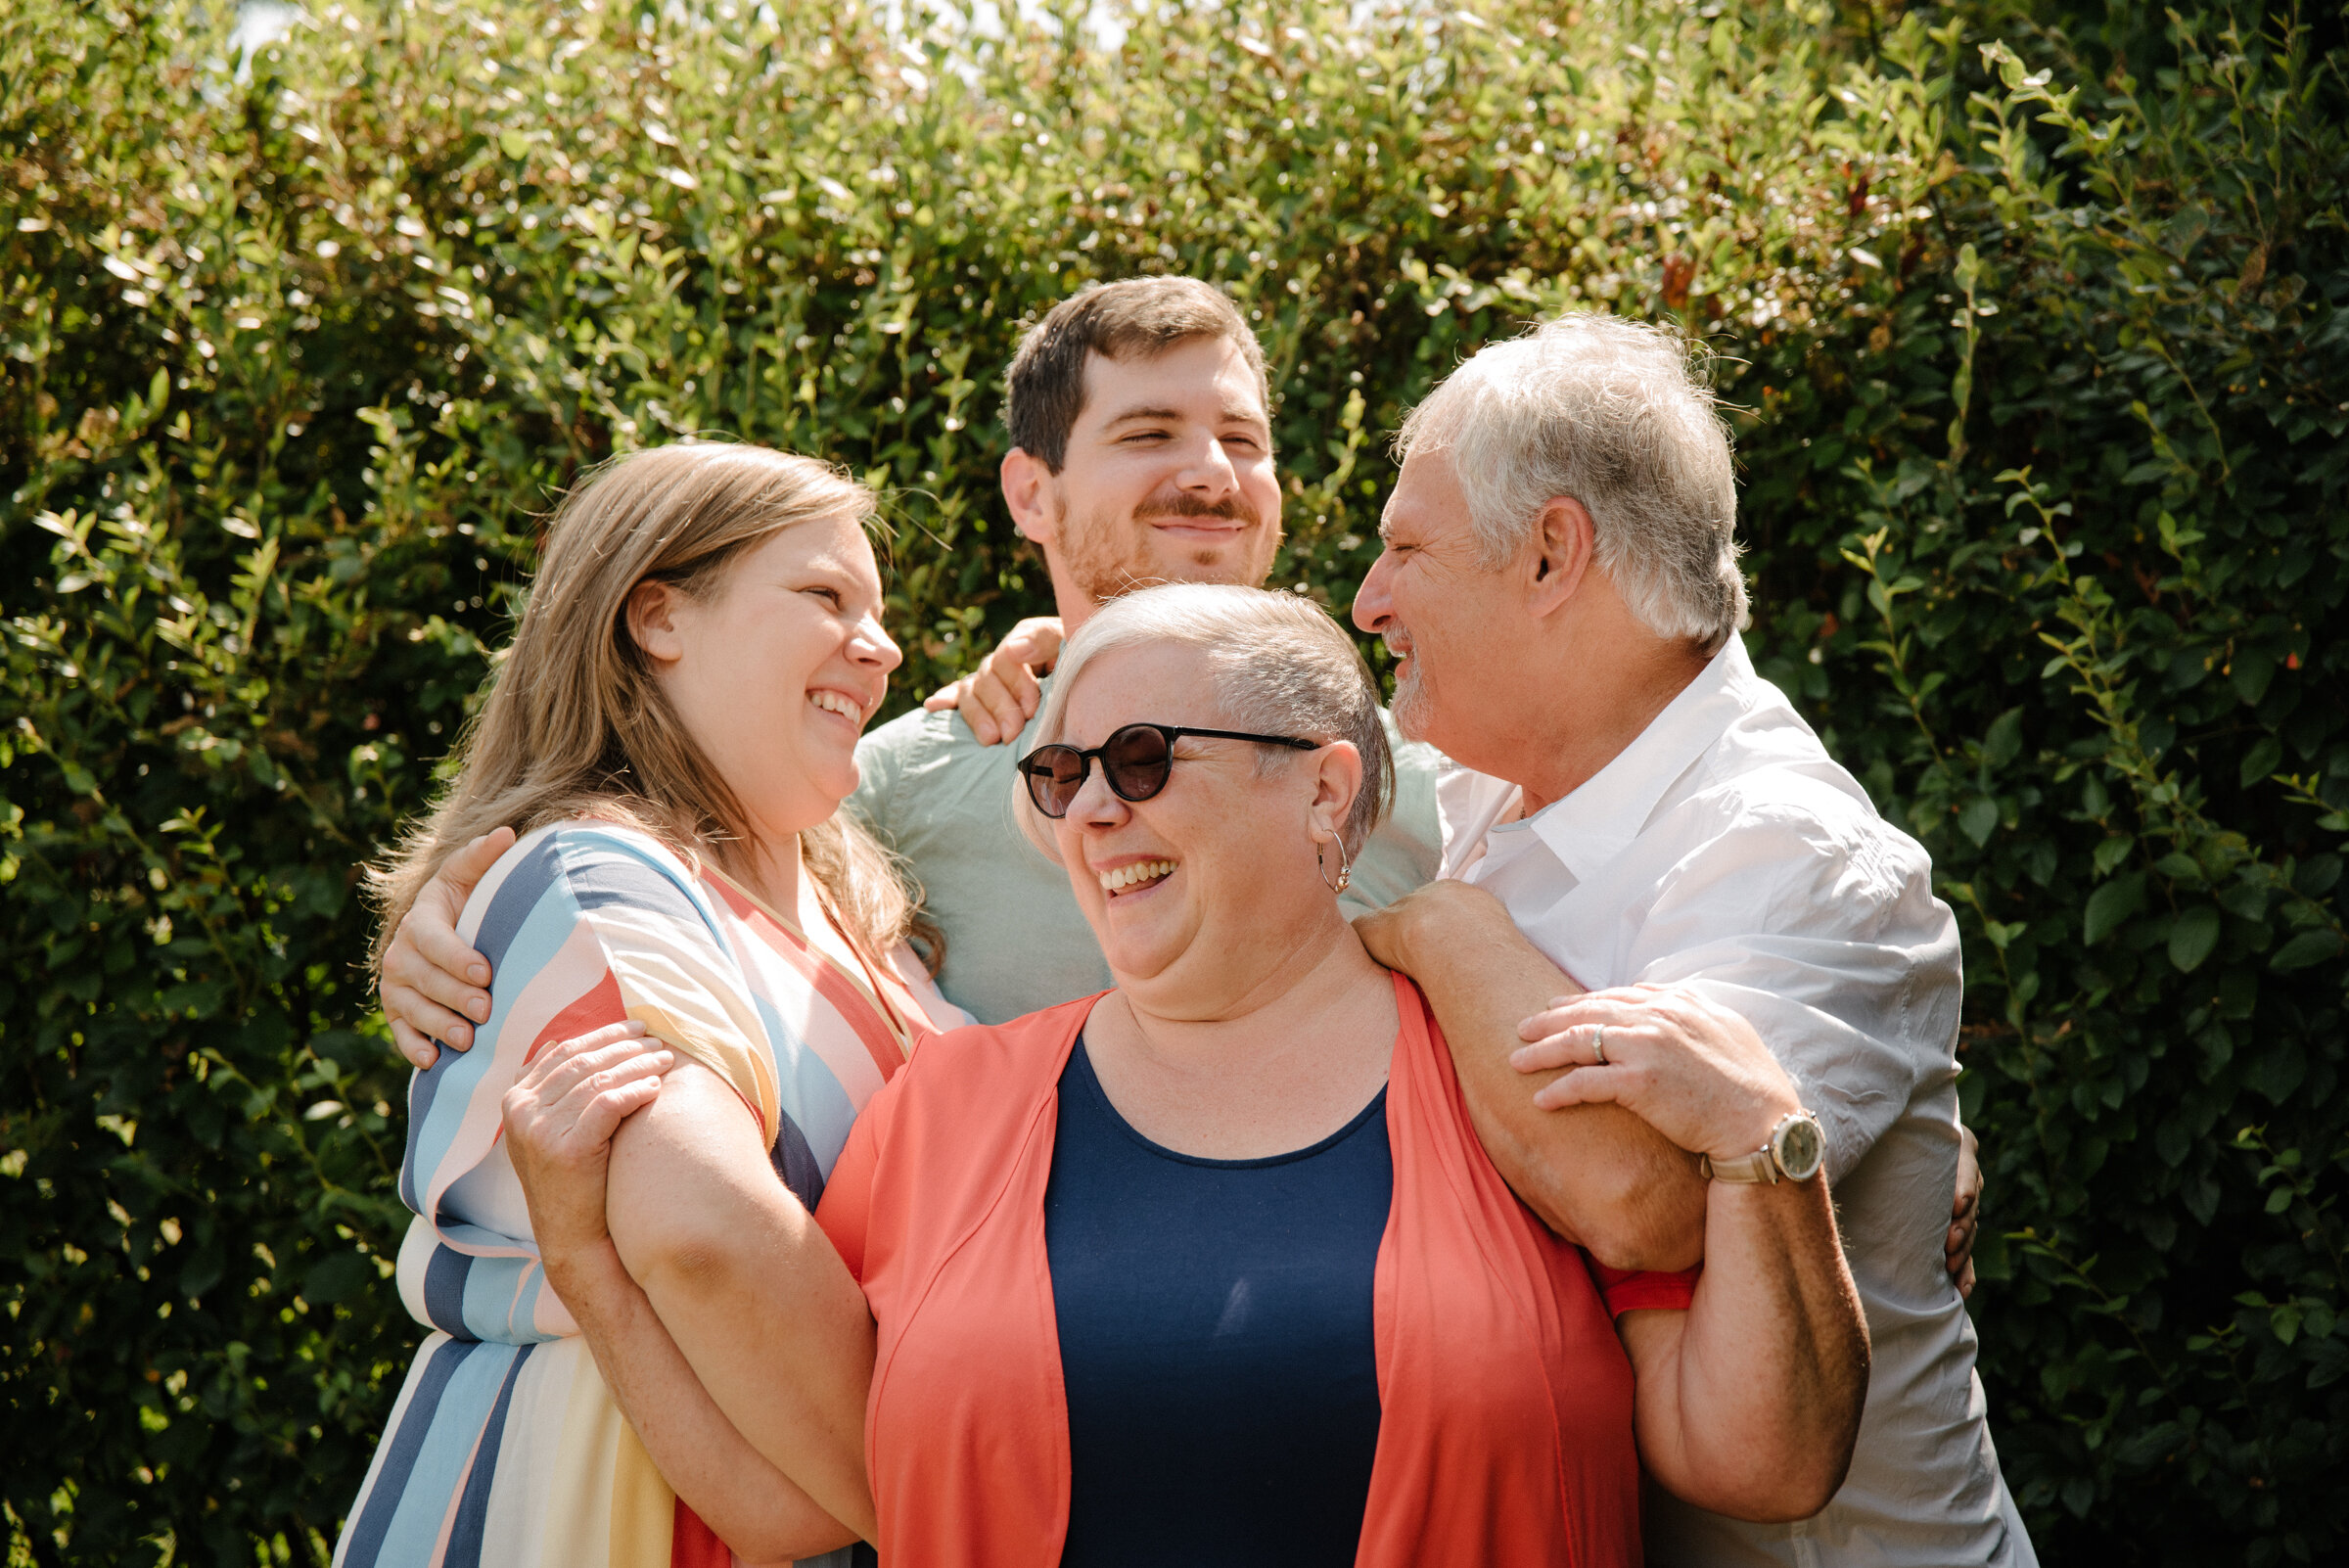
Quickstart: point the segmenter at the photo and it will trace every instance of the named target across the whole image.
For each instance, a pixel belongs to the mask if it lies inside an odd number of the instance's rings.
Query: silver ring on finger
[[[1604,1025],[1595,1026],[1593,1041],[1594,1065],[1603,1066],[1608,1065],[1604,1050]]]

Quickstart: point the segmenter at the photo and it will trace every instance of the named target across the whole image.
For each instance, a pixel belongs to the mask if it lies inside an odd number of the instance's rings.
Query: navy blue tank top
[[[1080,1038],[1063,1076],[1044,1219],[1073,1447],[1073,1500],[1063,1568],[1271,1568],[1352,1564],[1363,1520],[1380,1416],[1374,1358],[1373,1280],[1394,1185],[1383,1091],[1343,1129],[1311,1147],[1261,1160],[1212,1160],[1181,1155],[1144,1139],[1109,1103]]]

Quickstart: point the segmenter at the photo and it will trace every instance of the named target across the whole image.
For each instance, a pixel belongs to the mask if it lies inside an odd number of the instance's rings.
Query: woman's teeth
[[[820,709],[838,714],[848,718],[853,723],[862,723],[861,708],[850,699],[835,692],[820,690],[809,693],[809,701]]]
[[[1135,862],[1097,874],[1103,892],[1112,894],[1147,883],[1152,883],[1172,874],[1176,865],[1173,861],[1161,859]]]

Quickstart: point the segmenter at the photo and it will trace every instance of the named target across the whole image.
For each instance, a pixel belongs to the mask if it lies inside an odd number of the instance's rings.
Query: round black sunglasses
[[[1128,803],[1151,800],[1167,786],[1174,762],[1174,742],[1180,737],[1225,738],[1302,750],[1313,750],[1325,743],[1292,737],[1137,722],[1119,727],[1098,748],[1082,749],[1057,744],[1038,747],[1017,763],[1035,807],[1049,819],[1063,818],[1089,773],[1092,759],[1099,758],[1109,787]]]

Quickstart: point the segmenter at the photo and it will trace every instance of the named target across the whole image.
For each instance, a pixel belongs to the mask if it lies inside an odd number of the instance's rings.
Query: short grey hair
[[[1090,662],[1108,652],[1130,647],[1175,645],[1199,649],[1208,656],[1211,689],[1231,728],[1354,745],[1362,761],[1362,781],[1340,830],[1348,857],[1356,855],[1390,807],[1394,789],[1393,764],[1375,680],[1356,644],[1320,606],[1297,594],[1227,584],[1178,583],[1148,587],[1123,595],[1097,611],[1066,643],[1037,719],[1036,745],[1059,744],[1071,694]],[[1024,775],[1015,783],[1015,810],[1029,839],[1051,853],[1049,831],[1027,795]],[[1267,773],[1292,760],[1296,754],[1267,746],[1259,765]]]
[[[1490,345],[1463,363],[1408,415],[1394,440],[1399,463],[1417,451],[1445,451],[1466,501],[1484,568],[1497,571],[1525,549],[1542,507],[1556,497],[1578,500],[1593,519],[1596,559],[1635,616],[1660,636],[1688,638],[1714,651],[1748,623],[1748,601],[1734,538],[1735,482],[1728,434],[1717,411],[1709,378],[1710,351],[1673,330],[1593,312],[1575,312],[1554,319],[1516,339]]]

